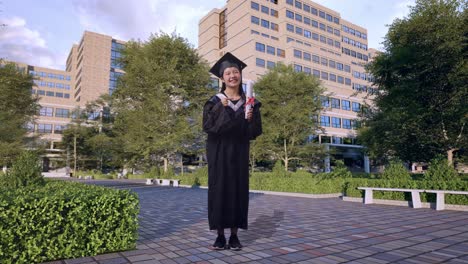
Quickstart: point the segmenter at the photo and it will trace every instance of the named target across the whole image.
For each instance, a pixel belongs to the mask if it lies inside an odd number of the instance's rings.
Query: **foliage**
[[[85,256],[92,256],[104,253],[134,249],[136,245],[139,207],[139,202],[136,194],[123,190],[117,190],[77,183],[50,181],[43,187],[35,188],[1,189],[0,194],[0,228],[0,263],[39,263],[52,260],[74,258]]]
[[[341,160],[335,160],[335,165],[330,173],[320,173],[318,176],[319,178],[324,179],[347,178],[352,178],[353,175],[352,174],[345,165],[343,161]]]
[[[318,96],[324,91],[319,82],[316,78],[303,72],[296,72],[291,65],[287,66],[280,63],[260,78],[254,87],[259,99],[262,103],[262,113],[263,139],[259,142],[257,147],[265,150],[264,156],[272,157],[276,160],[282,160],[287,171],[291,160],[300,160],[307,156],[314,156],[317,152],[311,152],[304,154],[307,144],[306,140],[308,136],[314,134],[318,128],[316,117],[321,109],[321,103]]]
[[[381,175],[381,179],[392,180],[396,179],[401,180],[410,180],[411,178],[410,174],[408,170],[400,160],[391,160],[388,166],[386,166],[384,171]]]
[[[376,108],[364,115],[365,127],[360,132],[359,138],[368,148],[372,158],[397,157],[405,161],[428,161],[440,154],[446,155],[450,161],[454,152],[467,147],[467,131],[466,126],[468,105],[466,104],[468,97],[468,72],[466,40],[468,28],[466,24],[468,15],[466,0],[417,0],[408,17],[395,20],[390,26],[384,42],[384,52],[378,54],[368,68],[380,90],[374,101]]]
[[[424,173],[424,180],[433,181],[452,181],[461,180],[461,179],[458,173],[454,168],[453,165],[449,164],[447,160],[441,156],[435,158],[431,161],[429,165],[429,169]]]
[[[9,166],[16,156],[19,155],[25,144],[25,140],[27,135],[26,124],[33,121],[32,118],[38,111],[38,98],[31,95],[31,89],[34,85],[32,76],[23,70],[19,70],[15,64],[9,63],[6,64],[0,59],[0,103],[0,134],[0,164]]]
[[[9,170],[4,177],[4,181],[2,184],[10,188],[16,188],[28,186],[40,185],[44,185],[44,179],[41,173],[42,170],[37,153],[30,151],[23,151],[17,158],[14,162],[10,172]]]
[[[201,132],[201,125],[197,123],[200,119],[201,110],[211,91],[208,89],[209,77],[207,66],[186,40],[174,34],[170,35],[163,33],[151,36],[149,40],[145,42],[129,41],[122,52],[123,56],[122,61],[126,74],[119,78],[118,86],[113,95],[113,109],[116,115],[114,126],[118,140],[122,145],[127,162],[137,164],[143,161],[152,165],[158,165],[163,158],[166,162],[176,153],[191,149],[194,141]]]
[[[281,160],[277,160],[273,167],[272,172],[274,175],[283,176],[286,174],[285,167],[282,162]]]

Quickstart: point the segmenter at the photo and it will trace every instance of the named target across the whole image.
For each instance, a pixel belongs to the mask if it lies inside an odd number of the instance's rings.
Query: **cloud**
[[[62,55],[52,52],[45,40],[38,31],[33,30],[29,28],[25,19],[17,16],[13,17],[0,18],[0,24],[4,24],[7,26],[0,27],[0,58],[11,61],[27,63],[27,64],[45,67],[56,68],[63,68],[63,64],[64,60]]]
[[[180,1],[158,0],[141,0],[137,3],[126,0],[102,0],[98,1],[90,0],[74,0],[72,3],[77,16],[84,29],[110,35],[115,38],[123,40],[136,39],[147,40],[151,33],[158,33],[161,31],[168,33],[176,32],[183,37],[188,39],[190,43],[196,46],[198,39],[198,23],[199,19],[213,8],[224,6],[224,0],[206,1],[196,1],[184,0]]]

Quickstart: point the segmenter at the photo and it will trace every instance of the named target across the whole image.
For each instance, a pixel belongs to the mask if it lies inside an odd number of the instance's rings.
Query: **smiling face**
[[[239,87],[241,80],[241,74],[238,68],[236,67],[229,67],[224,70],[222,80],[226,85],[226,87]]]

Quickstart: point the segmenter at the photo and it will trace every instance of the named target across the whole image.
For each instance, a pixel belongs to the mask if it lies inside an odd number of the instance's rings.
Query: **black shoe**
[[[242,246],[237,236],[238,235],[232,235],[230,236],[229,241],[229,248],[236,251],[241,250]]]
[[[212,247],[212,249],[217,250],[222,250],[226,248],[226,239],[224,235],[218,235],[218,236],[215,241],[215,242]]]

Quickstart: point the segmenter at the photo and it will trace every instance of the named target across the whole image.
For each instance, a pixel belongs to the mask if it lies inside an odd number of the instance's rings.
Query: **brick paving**
[[[50,263],[65,264],[104,263],[108,264],[133,263],[143,264],[158,263],[168,264],[201,263],[213,264],[230,263],[261,263],[265,264],[292,263],[462,263],[468,263],[468,213],[456,211],[436,211],[432,209],[415,209],[397,206],[379,205],[364,205],[359,203],[345,202],[337,198],[316,199],[257,194],[250,194],[249,231],[239,230],[239,237],[244,246],[243,251],[213,251],[209,249],[215,238],[215,231],[208,231],[207,212],[207,189],[201,189],[161,187],[138,184],[128,184],[122,181],[95,181],[94,184],[101,184],[116,188],[128,188],[138,193],[141,207],[139,237],[136,250],[68,260],[55,261]]]

